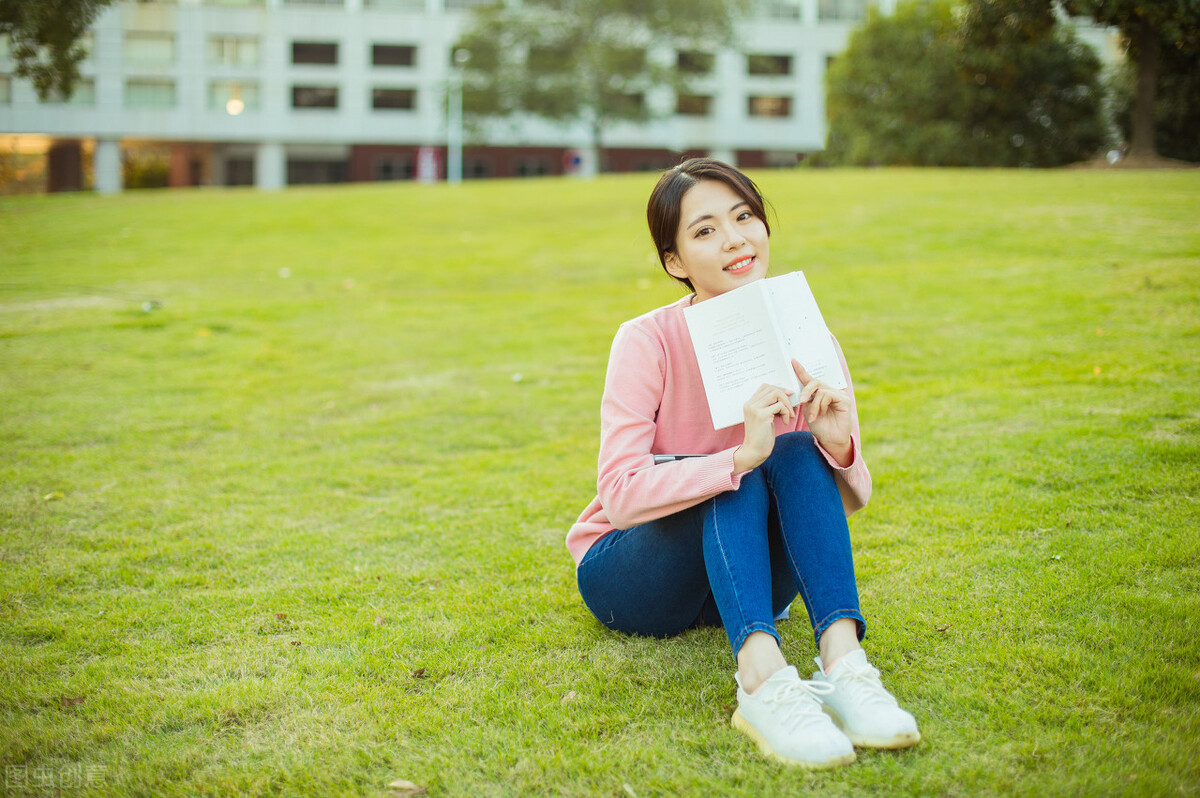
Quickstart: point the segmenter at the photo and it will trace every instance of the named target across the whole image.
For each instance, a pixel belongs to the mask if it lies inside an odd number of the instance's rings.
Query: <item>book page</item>
[[[762,286],[766,281],[755,282],[689,307],[684,311],[708,401],[715,430],[744,422],[743,406],[757,388],[766,382],[793,390],[798,399],[799,387],[782,345]]]
[[[846,389],[847,383],[832,338],[803,273],[798,271],[761,281],[774,308],[774,313],[788,358],[796,358],[812,377],[838,389]]]

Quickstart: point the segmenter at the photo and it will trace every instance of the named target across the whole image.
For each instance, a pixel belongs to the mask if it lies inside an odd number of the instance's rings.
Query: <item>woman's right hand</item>
[[[735,473],[741,473],[755,468],[767,459],[773,450],[775,439],[775,416],[782,416],[787,423],[795,417],[796,411],[789,400],[790,392],[776,386],[763,384],[744,405],[744,441],[734,454]]]

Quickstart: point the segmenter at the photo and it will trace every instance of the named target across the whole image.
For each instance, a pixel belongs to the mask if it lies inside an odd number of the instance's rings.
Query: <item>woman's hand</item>
[[[735,473],[741,473],[753,469],[766,460],[773,450],[775,439],[775,416],[781,416],[789,423],[797,414],[790,401],[790,392],[776,386],[763,384],[744,405],[744,442],[736,451],[734,457]]]
[[[852,404],[847,394],[812,378],[799,362],[793,358],[792,366],[803,388],[800,394],[800,407],[809,429],[825,450],[843,467],[850,465],[853,455],[851,436],[853,421]]]

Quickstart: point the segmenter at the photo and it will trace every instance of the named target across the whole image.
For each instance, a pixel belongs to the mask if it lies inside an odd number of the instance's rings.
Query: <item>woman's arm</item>
[[[872,493],[872,479],[861,453],[860,429],[853,383],[839,342],[834,336],[833,341],[847,385],[845,391],[837,391],[809,379],[807,373],[801,374],[802,368],[797,371],[797,375],[805,386],[801,393],[801,407],[806,423],[834,471],[845,512],[849,515],[866,505]],[[811,400],[815,394],[817,402],[802,400]]]
[[[662,343],[649,332],[632,324],[624,324],[619,330],[612,346],[601,406],[601,439],[598,463],[597,491],[609,522],[617,528],[626,528],[674,513],[738,486],[741,478],[734,475],[734,447],[710,455],[654,465],[652,452],[657,430],[667,371],[666,352]],[[700,395],[698,408],[705,410],[704,397]]]

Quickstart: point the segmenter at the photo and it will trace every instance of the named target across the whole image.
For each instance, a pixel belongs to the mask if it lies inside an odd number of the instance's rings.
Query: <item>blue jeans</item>
[[[800,594],[805,604],[818,642],[827,626],[844,617],[856,619],[860,641],[866,632],[859,606],[848,527],[833,473],[808,432],[791,432],[777,437],[773,453],[762,465],[742,477],[740,487],[675,514],[606,535],[590,547],[576,571],[581,596],[592,613],[608,628],[631,634],[668,638],[694,626],[723,625],[735,655],[748,635],[759,630],[780,639],[773,620]]]

